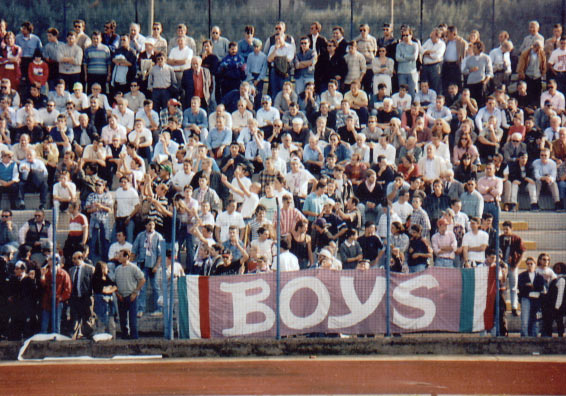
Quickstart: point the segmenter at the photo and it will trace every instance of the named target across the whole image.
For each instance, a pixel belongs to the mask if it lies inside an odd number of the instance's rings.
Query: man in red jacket
[[[56,264],[56,323],[51,325],[51,329],[53,333],[60,333],[61,318],[63,307],[63,303],[70,298],[72,288],[70,276],[66,271],[62,269],[60,257],[57,254],[55,258]],[[53,256],[50,253],[47,259],[47,264],[41,270],[41,284],[43,291],[41,301],[42,310],[41,325],[41,333],[47,333],[51,319],[52,281]]]

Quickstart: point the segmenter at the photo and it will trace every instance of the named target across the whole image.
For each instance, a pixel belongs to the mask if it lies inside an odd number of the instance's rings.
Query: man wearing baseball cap
[[[457,243],[455,235],[452,231],[448,230],[448,223],[444,218],[440,218],[437,222],[438,230],[432,237],[431,241],[433,250],[435,257],[435,267],[453,268],[454,264],[455,252],[457,248]]]

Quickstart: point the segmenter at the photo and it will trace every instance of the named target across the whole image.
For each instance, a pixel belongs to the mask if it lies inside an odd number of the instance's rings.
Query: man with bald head
[[[193,56],[191,60],[191,68],[184,71],[181,80],[181,86],[184,92],[184,106],[185,108],[189,106],[192,97],[196,96],[201,99],[201,107],[206,109],[209,103],[213,88],[211,72],[206,68],[201,66],[202,64],[202,58],[199,56]]]

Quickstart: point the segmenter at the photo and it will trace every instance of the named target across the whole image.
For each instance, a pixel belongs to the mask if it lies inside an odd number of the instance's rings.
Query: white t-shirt
[[[255,240],[251,242],[251,246],[256,246],[258,250],[258,256],[265,256],[266,260],[269,265],[271,265],[272,261],[272,249],[274,242],[274,241],[270,239],[266,239],[263,243],[258,239]]]
[[[478,247],[482,245],[489,245],[489,236],[484,230],[479,230],[477,234],[474,234],[471,230],[464,235],[462,245],[464,247]],[[474,251],[468,251],[468,260],[478,262],[485,262],[485,251],[480,252]]]
[[[169,59],[176,60],[185,60],[185,65],[178,65],[172,66],[173,70],[179,72],[177,71],[182,71],[190,69],[191,62],[193,55],[193,50],[186,45],[181,51],[178,46],[173,48],[172,48],[169,55]]]
[[[119,242],[115,242],[112,244],[110,246],[108,254],[109,259],[111,259],[115,257],[121,250],[127,250],[131,252],[132,250],[132,244],[126,241],[123,245],[119,244]]]
[[[405,224],[410,215],[413,213],[413,209],[412,205],[407,202],[403,203],[397,201],[393,203],[392,208],[395,213],[400,217],[402,225],[403,224]]]
[[[181,170],[174,175],[172,179],[172,182],[175,187],[179,187],[182,191],[186,185],[190,184],[195,173],[191,171],[189,174],[186,174],[184,170]]]
[[[258,205],[260,200],[257,194],[251,192],[249,197],[248,197],[244,200],[240,209],[240,213],[241,213],[243,218],[246,219],[252,218],[253,215]]]
[[[133,187],[130,187],[127,191],[119,187],[114,193],[114,198],[116,202],[116,217],[126,217],[130,215],[134,210],[137,204],[139,204],[139,195]]]
[[[252,181],[247,177],[242,177],[240,180],[241,182],[246,188],[249,192],[250,185],[251,187]],[[237,202],[235,203],[241,203],[245,201],[245,197],[242,195],[232,192],[233,199]],[[240,189],[240,186],[236,178],[233,178],[231,182],[232,185],[239,189]]]
[[[394,107],[395,107],[400,111],[405,111],[410,110],[412,101],[412,97],[407,92],[404,97],[400,97],[399,93],[395,93],[397,94],[392,95],[391,99],[392,99]]]
[[[151,145],[153,141],[152,135],[150,130],[144,127],[140,133],[139,133],[135,130],[133,130],[129,133],[127,137],[129,142],[133,143],[139,135],[140,139],[139,140],[139,144],[143,144],[149,142],[151,147]]]
[[[297,258],[294,254],[289,251],[286,251],[280,254],[280,262],[281,266],[280,271],[299,271],[300,269]],[[277,269],[277,260],[273,260],[272,269],[275,270]]]
[[[237,226],[239,229],[245,227],[245,225],[242,214],[236,211],[231,214],[225,211],[219,214],[216,220],[216,226],[220,228],[220,238],[221,242],[226,242],[229,238],[229,227],[233,225]]]
[[[72,195],[76,195],[76,186],[73,182],[69,181],[68,180],[67,185],[68,189],[62,186],[60,182],[56,183],[53,188],[53,195],[65,199],[71,199],[71,195],[68,190],[72,191]]]
[[[552,65],[554,70],[561,72],[565,72],[566,70],[566,50],[562,50],[558,48],[552,52],[549,58],[548,63]]]

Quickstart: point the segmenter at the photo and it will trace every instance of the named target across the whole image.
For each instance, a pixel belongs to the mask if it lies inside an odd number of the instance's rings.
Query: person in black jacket
[[[19,341],[23,338],[26,339],[33,335],[33,328],[30,324],[38,294],[37,287],[35,281],[26,274],[26,265],[23,261],[18,261],[15,266],[14,273],[9,282],[9,294],[8,301],[10,309],[10,324],[8,336],[10,340]]]
[[[374,170],[368,170],[367,173],[366,180],[359,185],[356,191],[356,197],[360,200],[359,208],[362,215],[362,222],[371,221],[376,223],[379,217],[379,207],[385,198],[385,193],[384,184],[378,182],[376,174]]]
[[[545,290],[545,279],[536,271],[537,261],[532,257],[528,257],[526,261],[527,267],[527,271],[521,273],[518,278],[518,282],[519,296],[521,304],[521,337],[536,337],[538,333],[538,317],[540,310],[540,294]]]
[[[328,89],[328,84],[331,79],[336,79],[341,86],[347,73],[347,65],[343,56],[340,56],[337,52],[338,43],[334,40],[330,40],[327,45],[327,52],[320,54],[315,67],[315,83],[316,91],[319,95]]]
[[[504,210],[509,211],[514,211],[518,209],[518,192],[521,187],[526,187],[529,195],[531,205],[537,204],[536,186],[534,173],[534,169],[531,162],[528,161],[528,153],[522,153],[516,161],[510,162],[508,166],[509,170],[508,178],[504,183],[504,192],[503,196],[504,206]]]

